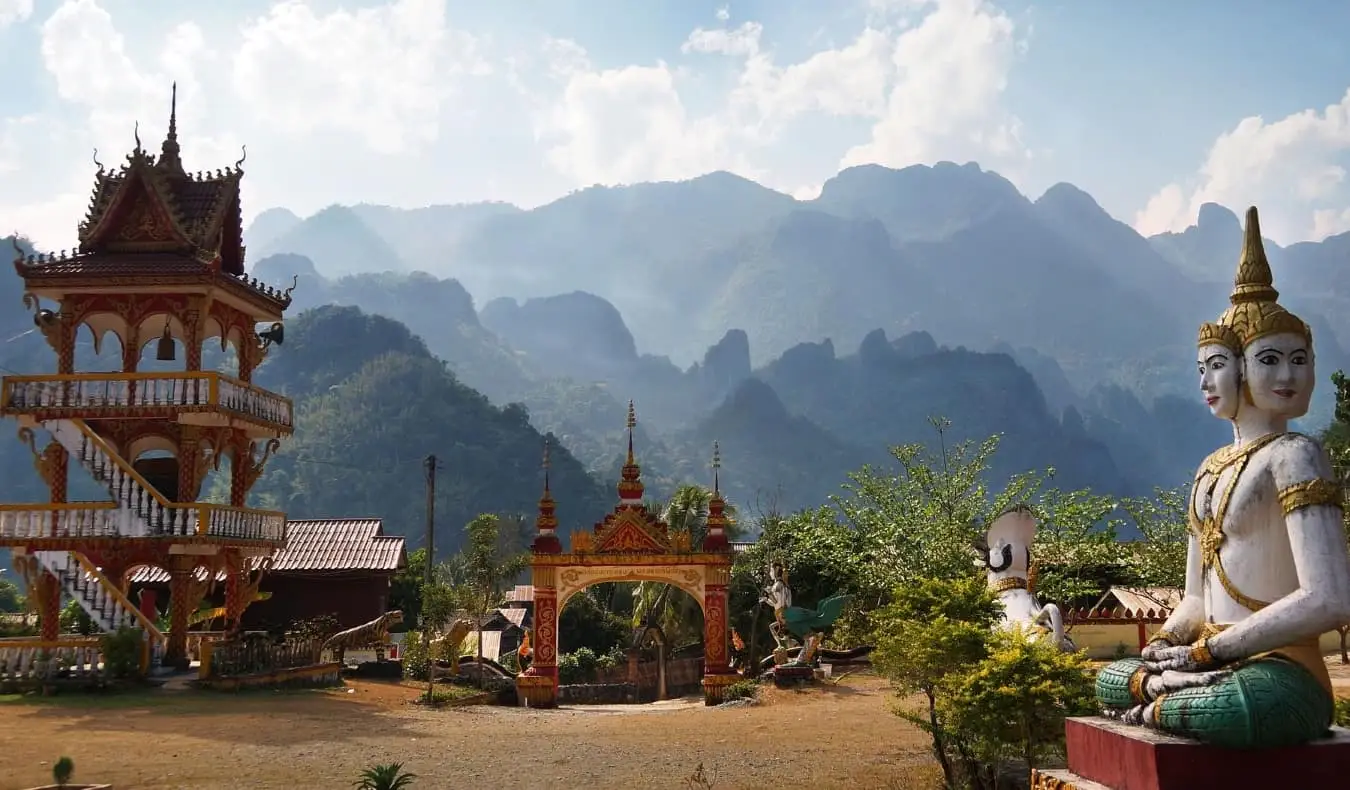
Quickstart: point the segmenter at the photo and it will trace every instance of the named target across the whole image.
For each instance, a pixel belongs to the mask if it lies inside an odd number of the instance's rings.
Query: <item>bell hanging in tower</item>
[[[166,322],[162,335],[158,341],[156,357],[158,361],[174,361],[176,357],[174,343],[168,318],[166,318]]]

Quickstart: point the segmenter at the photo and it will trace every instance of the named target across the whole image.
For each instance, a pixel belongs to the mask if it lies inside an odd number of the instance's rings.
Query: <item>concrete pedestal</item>
[[[1101,718],[1076,718],[1066,721],[1067,771],[1038,771],[1033,773],[1032,790],[1199,790],[1203,788],[1246,788],[1273,787],[1305,789],[1350,787],[1350,730],[1333,728],[1326,738],[1298,747],[1260,750],[1224,749]]]

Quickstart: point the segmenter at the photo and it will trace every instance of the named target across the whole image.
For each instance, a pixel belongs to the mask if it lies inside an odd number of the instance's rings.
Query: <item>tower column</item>
[[[193,572],[196,558],[188,555],[174,555],[169,558],[170,587],[169,592],[170,626],[163,664],[179,669],[186,669],[190,664],[186,649],[188,622],[192,603],[189,599]]]
[[[704,677],[702,682],[706,705],[721,704],[725,687],[737,680],[739,676],[730,667],[728,608],[728,594],[730,566],[709,568],[709,577],[705,586],[704,601]]]
[[[524,672],[517,676],[517,694],[521,702],[535,708],[556,708],[558,690],[557,647],[558,604],[556,582],[556,567],[534,565],[532,572],[534,592],[533,638],[532,643],[533,655],[530,667]]]
[[[61,585],[58,577],[37,565],[36,586],[37,601],[40,629],[40,638],[44,641],[56,641],[60,635]]]

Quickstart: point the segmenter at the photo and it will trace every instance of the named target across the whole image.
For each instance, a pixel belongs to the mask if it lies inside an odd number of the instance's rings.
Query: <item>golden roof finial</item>
[[[1242,251],[1230,299],[1231,305],[1220,318],[1218,323],[1232,330],[1244,349],[1260,337],[1285,333],[1302,335],[1311,345],[1311,330],[1305,323],[1278,303],[1279,292],[1273,287],[1273,276],[1263,244],[1257,210],[1255,206],[1248,208]]]
[[[633,446],[633,435],[637,422],[635,412],[634,402],[630,399],[628,406],[626,425],[628,433],[628,441],[627,458],[626,463],[632,466],[635,462]]]
[[[548,495],[550,488],[550,468],[551,464],[550,457],[550,442],[547,435],[544,439],[542,465],[544,472],[544,492]]]
[[[1279,292],[1273,288],[1273,276],[1263,243],[1260,228],[1257,207],[1251,206],[1247,212],[1243,247],[1234,284],[1234,289],[1230,297],[1231,303],[1235,305],[1246,302],[1278,302]]]
[[[721,464],[720,449],[719,442],[714,439],[712,466],[714,477],[714,483],[713,494],[717,496],[720,492],[720,486],[719,473]]]

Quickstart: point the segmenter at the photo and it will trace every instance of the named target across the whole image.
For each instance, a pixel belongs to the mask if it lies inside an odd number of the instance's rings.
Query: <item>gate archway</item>
[[[725,688],[739,677],[729,666],[729,635],[727,602],[733,556],[725,531],[727,523],[714,459],[714,490],[710,501],[705,538],[695,547],[688,531],[672,530],[643,504],[644,487],[633,451],[634,407],[630,400],[628,415],[628,453],[618,486],[619,504],[591,529],[572,532],[570,550],[565,553],[557,534],[555,507],[548,485],[547,448],[545,455],[545,486],[539,506],[531,563],[534,598],[532,666],[517,678],[518,699],[532,707],[554,707],[557,703],[558,615],[569,597],[596,583],[649,581],[671,584],[695,597],[704,611],[704,662],[702,686],[707,705],[720,704]]]

